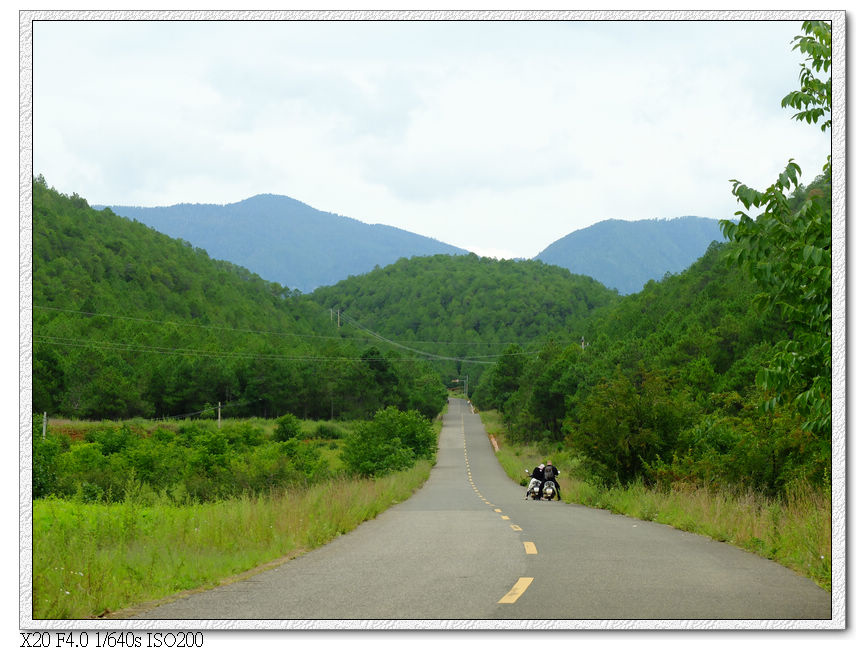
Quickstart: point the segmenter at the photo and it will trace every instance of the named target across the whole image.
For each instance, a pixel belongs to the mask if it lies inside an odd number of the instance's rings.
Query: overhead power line
[[[367,360],[362,357],[348,357],[301,355],[288,355],[205,350],[190,348],[181,348],[121,343],[103,340],[70,338],[46,336],[34,336],[34,342],[67,347],[83,347],[101,349],[117,352],[139,352],[222,359],[235,358],[261,360],[294,361],[327,361],[354,362]],[[406,358],[395,361],[415,361],[416,359]]]
[[[155,417],[150,419],[152,421],[159,421],[180,419],[184,419],[210,412],[217,411],[218,408],[224,410],[231,408],[236,408],[263,401],[263,397],[256,399],[252,399],[239,402],[227,402],[220,405],[222,406],[212,406],[198,411],[180,415],[164,416]]]
[[[152,324],[167,325],[226,331],[254,334],[260,334],[297,337],[304,338],[333,339],[343,340],[343,337],[330,335],[303,334],[294,332],[282,331],[262,330],[196,323],[151,319],[106,313],[92,312],[35,305],[34,309],[67,313],[91,317],[99,317],[133,321]]]
[[[284,336],[303,338],[364,342],[382,340],[376,334],[372,338],[358,338],[335,335],[311,334],[283,331],[264,330],[187,322],[154,319],[101,312],[94,312],[38,305],[33,305],[34,310],[48,311],[78,315],[82,316],[107,318],[153,324],[214,330],[254,334]],[[502,346],[514,344],[522,345],[518,342],[461,341],[442,341],[413,340],[409,341],[395,341],[395,343],[405,343],[439,345],[473,345]]]
[[[456,357],[440,355],[413,348],[387,338],[363,326],[352,318],[341,312],[346,321],[363,331],[381,341],[402,349],[418,354],[431,359],[462,362],[466,363],[495,364],[495,361],[483,359],[495,359],[505,356],[519,356],[536,354],[536,351],[530,351],[526,352],[466,357]]]
[[[350,324],[371,337],[363,339],[345,337],[238,328],[224,326],[161,320],[106,313],[92,312],[35,305],[33,309],[74,314],[82,316],[110,318],[152,324],[178,326],[265,335],[272,335],[368,342],[379,341],[418,355],[423,359],[492,365],[503,356],[526,356],[536,354],[538,351],[529,351],[460,357],[436,354],[406,345],[367,328],[341,311],[342,317]],[[210,358],[237,358],[294,361],[364,361],[363,357],[269,354],[246,352],[233,352],[192,348],[157,346],[102,340],[35,335],[34,342],[70,347],[90,347],[104,350],[169,354]],[[412,361],[419,359],[411,357],[403,360]]]

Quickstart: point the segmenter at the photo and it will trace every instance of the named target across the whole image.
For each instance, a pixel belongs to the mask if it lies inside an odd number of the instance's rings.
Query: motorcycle
[[[530,497],[534,500],[540,500],[542,499],[550,501],[557,497],[557,493],[555,481],[549,480],[543,482],[531,476],[526,493],[526,498]],[[531,475],[528,469],[524,469],[525,473]]]
[[[550,501],[557,496],[555,484],[552,480],[548,480],[544,482],[543,487],[541,491],[541,495],[543,499]]]
[[[530,475],[530,479],[528,485],[526,494],[526,498],[530,497],[534,500],[540,500],[542,492],[542,487],[541,483],[537,478],[531,477],[531,473],[526,469],[525,472]]]

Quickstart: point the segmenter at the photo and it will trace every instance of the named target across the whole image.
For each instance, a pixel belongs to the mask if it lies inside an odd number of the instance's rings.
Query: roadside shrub
[[[175,442],[177,439],[177,434],[173,431],[159,427],[151,434],[150,439],[156,442],[165,444]]]
[[[198,421],[179,422],[176,433],[160,426],[149,435],[138,434],[126,424],[111,426],[105,423],[95,426],[85,434],[85,439],[70,443],[67,436],[49,435],[42,441],[41,426],[36,426],[33,441],[33,472],[34,499],[54,495],[86,502],[122,500],[129,490],[130,481],[141,487],[138,491],[149,490],[178,502],[202,502],[316,482],[332,476],[317,443],[312,443],[293,437],[281,442],[268,440],[265,421],[240,421],[224,423],[220,429],[216,422]],[[283,418],[283,430],[295,430],[291,425],[299,422],[292,416]]]
[[[229,447],[227,436],[220,431],[210,431],[198,436],[194,439],[190,459],[192,466],[209,474],[217,467],[227,467]]]
[[[233,483],[239,491],[257,493],[279,486],[283,486],[299,480],[299,474],[295,469],[291,458],[285,453],[281,443],[269,443],[255,448],[248,454],[233,457],[230,462]]]
[[[101,486],[91,483],[87,481],[83,481],[77,485],[73,496],[73,500],[80,503],[97,503],[103,501],[104,492]]]
[[[102,452],[106,456],[124,451],[138,440],[138,436],[134,434],[126,423],[119,426],[108,424],[102,427],[87,432],[85,435],[85,441],[99,444]]]
[[[333,440],[342,438],[345,434],[341,428],[333,423],[327,422],[319,422],[316,426],[315,431],[316,437],[322,439]]]
[[[36,434],[34,429],[32,449],[32,483],[33,499],[40,498],[53,494],[57,488],[58,474],[58,458],[62,451],[61,441],[55,436],[49,435],[43,440],[40,433]]]
[[[163,430],[157,430],[152,436],[141,441],[133,448],[127,452],[128,461],[138,480],[158,489],[169,489],[184,476],[188,464],[189,448],[179,445],[175,442],[176,436],[171,432]]]
[[[247,421],[235,421],[224,425],[222,429],[226,437],[232,446],[254,447],[262,444],[265,440],[265,433],[263,427],[257,425]]]
[[[299,420],[292,413],[287,413],[276,420],[276,427],[273,435],[273,439],[278,442],[283,442],[300,437],[301,433],[301,425]]]
[[[295,440],[279,443],[282,453],[289,457],[295,470],[304,477],[307,482],[315,482],[324,479],[329,475],[326,464],[318,448],[312,445]]]
[[[193,446],[196,438],[218,430],[216,423],[211,421],[196,420],[194,421],[186,421],[179,425],[177,431],[177,437],[178,443],[184,446],[189,447]]]
[[[435,456],[436,436],[430,421],[416,411],[403,412],[392,406],[377,412],[373,420],[361,424],[356,431],[349,434],[346,438],[342,453],[342,460],[350,472],[364,476],[379,476],[410,467],[417,459],[431,459]]]
[[[62,493],[68,495],[75,494],[77,486],[85,484],[97,484],[102,476],[105,462],[99,443],[92,443],[80,442],[70,446],[69,451],[58,458],[58,469],[60,477],[58,484],[58,490]]]

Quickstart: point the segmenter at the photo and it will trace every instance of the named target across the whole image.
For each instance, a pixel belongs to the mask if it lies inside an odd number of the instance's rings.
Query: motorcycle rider
[[[561,488],[555,477],[559,474],[559,470],[553,465],[551,461],[547,461],[546,466],[541,465],[543,477],[542,481],[552,481],[555,485],[557,500],[561,500]]]
[[[542,461],[537,467],[535,467],[530,477],[539,481],[541,488],[543,485],[544,480],[543,475],[545,465]],[[527,490],[526,499],[528,498],[529,494],[529,490]],[[530,479],[529,486],[532,484]]]

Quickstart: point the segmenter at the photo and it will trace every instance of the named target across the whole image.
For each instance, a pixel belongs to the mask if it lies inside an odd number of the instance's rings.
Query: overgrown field
[[[202,421],[152,424],[145,421],[89,423],[63,422],[50,424],[45,440],[41,436],[41,422],[34,422],[33,457],[33,616],[36,620],[96,617],[189,589],[211,587],[244,571],[315,548],[409,497],[429,477],[442,420],[430,421],[415,411],[402,412],[390,407],[365,422],[303,422],[288,414],[274,421],[243,420],[221,423]]]
[[[736,546],[773,560],[809,578],[826,590],[831,589],[831,501],[829,492],[816,489],[804,481],[791,485],[778,497],[769,497],[744,489],[739,492],[691,483],[674,484],[667,489],[653,489],[638,481],[625,485],[603,487],[586,472],[579,459],[567,454],[560,444],[543,445],[515,444],[508,441],[500,414],[493,411],[482,411],[481,417],[488,432],[496,436],[500,449],[497,456],[506,473],[515,481],[527,484],[525,469],[530,469],[542,460],[552,460],[562,473],[559,478],[563,500],[636,518],[666,524],[681,530],[704,535]]]
[[[184,590],[213,586],[229,577],[288,555],[296,555],[322,545],[410,496],[428,477],[432,463],[421,460],[412,468],[377,479],[334,479],[307,489],[287,489],[260,496],[243,496],[224,501],[176,505],[168,497],[140,499],[132,492],[120,503],[94,503],[48,498],[33,502],[33,619],[87,618],[103,615],[139,603],[156,600]]]

